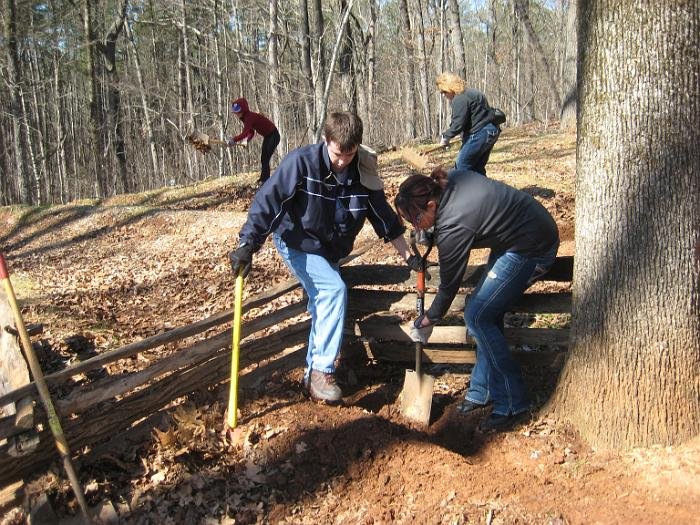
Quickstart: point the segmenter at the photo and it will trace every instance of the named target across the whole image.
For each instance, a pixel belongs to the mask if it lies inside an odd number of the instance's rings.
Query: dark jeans
[[[511,306],[534,281],[546,273],[554,262],[556,247],[552,253],[543,256],[530,258],[513,252],[491,255],[484,275],[472,294],[465,308],[465,322],[469,334],[477,341],[477,359],[472,371],[466,399],[475,403],[485,404],[493,400],[493,413],[501,415],[516,415],[529,409],[529,402],[519,365],[513,358],[503,332],[503,317]]]
[[[490,153],[500,134],[500,129],[492,123],[488,123],[476,132],[470,135],[466,141],[464,141],[456,159],[455,167],[458,169],[464,169],[474,171],[486,175],[485,166],[489,159]]]
[[[270,176],[270,160],[274,153],[274,152],[280,141],[280,133],[276,130],[263,139],[261,151],[261,172],[260,181],[265,182]]]

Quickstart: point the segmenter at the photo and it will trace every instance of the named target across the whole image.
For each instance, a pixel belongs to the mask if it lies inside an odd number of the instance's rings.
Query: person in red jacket
[[[238,144],[246,145],[254,136],[257,131],[263,138],[261,153],[261,173],[259,181],[262,185],[270,176],[270,160],[274,152],[280,141],[280,135],[274,123],[267,118],[262,114],[250,111],[247,100],[242,97],[233,101],[231,108],[233,113],[242,121],[244,127],[241,133],[229,139],[228,145],[231,146]]]

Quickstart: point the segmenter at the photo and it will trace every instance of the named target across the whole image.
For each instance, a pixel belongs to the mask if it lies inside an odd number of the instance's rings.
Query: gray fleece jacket
[[[485,177],[478,173],[465,170],[454,170],[450,173],[449,182],[442,195],[436,213],[435,230],[435,242],[439,251],[440,283],[437,295],[426,314],[433,321],[442,318],[447,311],[461,285],[472,248],[490,248],[492,252],[500,254],[509,251],[528,257],[545,256],[558,248],[559,238],[557,225],[546,209],[532,196],[505,184]]]

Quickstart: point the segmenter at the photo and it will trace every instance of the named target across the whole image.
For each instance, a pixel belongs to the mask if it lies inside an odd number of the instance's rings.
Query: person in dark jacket
[[[471,170],[486,176],[485,167],[492,149],[500,134],[500,128],[494,123],[495,115],[484,94],[475,89],[465,89],[465,82],[456,75],[449,73],[441,73],[436,80],[436,84],[441,93],[449,100],[452,108],[451,126],[441,134],[440,144],[445,146],[449,144],[450,140],[460,134],[462,135],[462,144],[455,163],[455,168],[461,170]]]
[[[487,178],[473,171],[455,170],[449,175],[440,167],[429,176],[412,175],[400,185],[394,204],[401,216],[418,229],[434,228],[435,241],[439,252],[440,284],[435,298],[427,312],[415,320],[411,333],[412,340],[426,344],[434,323],[445,315],[461,285],[472,248],[491,248],[484,275],[473,291],[465,308],[464,316],[468,333],[476,340],[477,359],[471,375],[469,389],[459,409],[463,414],[493,403],[493,409],[489,418],[480,424],[483,431],[507,427],[529,411],[529,403],[520,368],[511,355],[503,331],[504,315],[530,285],[547,272],[553,263],[559,246],[559,236],[556,223],[544,207],[531,196],[507,185]]]
[[[361,145],[363,128],[361,119],[351,112],[330,113],[324,129],[324,142],[295,149],[285,157],[271,178],[259,189],[249,210],[247,220],[239,234],[239,247],[229,255],[233,272],[247,274],[251,268],[252,256],[262,245],[271,232],[277,250],[294,275],[298,278],[309,298],[308,307],[312,320],[308,343],[307,364],[304,383],[312,398],[332,402],[340,400],[343,395],[335,380],[335,362],[340,350],[344,326],[347,292],[339,271],[339,260],[350,254],[356,238],[367,218],[378,236],[393,244],[397,251],[415,270],[419,262],[411,253],[404,237],[405,227],[387,200],[377,173],[377,158],[374,152]]]
[[[262,114],[250,111],[246,98],[239,98],[234,100],[231,106],[232,111],[242,122],[244,127],[241,133],[229,139],[228,145],[233,146],[238,144],[245,145],[252,139],[257,131],[263,137],[263,141],[261,151],[261,174],[258,181],[262,184],[270,177],[270,161],[280,141],[280,135],[274,123]]]

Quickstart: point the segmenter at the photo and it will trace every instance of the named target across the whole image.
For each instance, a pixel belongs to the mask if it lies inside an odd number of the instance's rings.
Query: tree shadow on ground
[[[48,253],[75,244],[99,238],[128,225],[171,208],[176,209],[207,210],[218,206],[230,200],[232,196],[214,191],[207,191],[192,195],[188,195],[162,203],[156,208],[143,208],[144,203],[148,202],[151,197],[147,196],[134,204],[113,206],[82,206],[53,210],[32,210],[23,215],[12,230],[0,238],[0,245],[5,245],[4,250],[9,259]],[[110,209],[129,209],[128,217],[77,235],[20,253],[15,253],[31,243],[62,229],[71,224],[92,214],[96,215]],[[36,231],[14,242],[11,240],[24,229],[36,226]],[[245,187],[240,194],[252,199],[254,191]],[[190,201],[190,206],[182,205]],[[176,204],[182,206],[175,208]],[[216,194],[217,198],[212,199]]]

